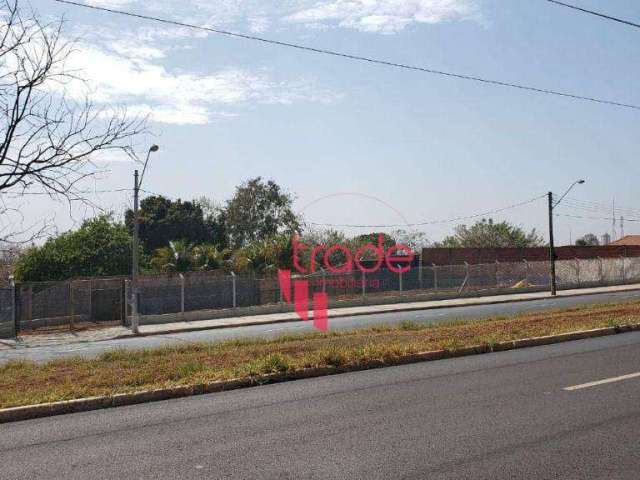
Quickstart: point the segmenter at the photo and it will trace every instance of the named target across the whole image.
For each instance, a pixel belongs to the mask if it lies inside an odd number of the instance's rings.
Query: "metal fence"
[[[370,274],[357,271],[342,273],[317,272],[311,275],[296,277],[308,280],[311,294],[318,292],[327,292],[332,303],[348,300],[383,303],[386,297],[452,298],[468,295],[486,295],[519,291],[540,291],[550,288],[550,271],[548,262],[522,262],[512,263],[497,262],[490,264],[470,265],[420,266],[400,275],[384,268]],[[130,281],[126,278],[96,278],[84,280],[22,284],[13,289],[0,289],[0,338],[13,335],[15,323],[16,331],[53,328],[78,328],[125,323],[130,313]],[[229,275],[218,272],[199,273],[149,276],[140,276],[139,291],[139,305],[142,324],[150,316],[209,310],[222,310],[282,303],[283,299],[276,276]],[[640,282],[640,257],[616,258],[556,261],[558,288],[566,289]]]
[[[41,282],[20,284],[15,287],[15,323],[18,331],[66,327],[71,329],[82,328],[107,324],[120,324],[124,321],[125,295],[124,286],[126,281],[122,278],[96,278],[92,279],[58,282]]]
[[[548,262],[521,262],[512,263],[495,262],[491,264],[469,265],[426,266],[416,267],[400,275],[384,268],[372,273],[363,273],[358,270],[344,273],[333,273],[322,271],[309,275],[298,275],[293,278],[308,280],[310,290],[309,297],[318,292],[326,292],[333,304],[345,300],[384,301],[384,297],[413,296],[440,298],[452,298],[471,295],[486,295],[519,291],[541,291],[550,288],[550,270]],[[202,310],[220,310],[283,303],[283,298],[276,276],[263,277],[252,275],[225,275],[208,273],[165,276],[152,276],[142,278],[139,285],[141,323],[145,322],[144,315],[178,314]],[[563,289],[624,284],[640,282],[640,257],[556,261],[557,287]]]
[[[15,337],[15,319],[14,315],[15,309],[15,290],[10,286],[9,288],[0,288],[0,338],[11,338]]]

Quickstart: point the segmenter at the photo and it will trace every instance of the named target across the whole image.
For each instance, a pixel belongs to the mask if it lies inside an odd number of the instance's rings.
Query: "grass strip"
[[[114,350],[92,359],[79,357],[53,361],[42,364],[24,361],[10,362],[0,367],[0,408],[23,406],[58,401],[204,383],[220,380],[255,377],[266,374],[291,372],[307,368],[361,365],[376,361],[392,361],[406,355],[435,350],[455,351],[461,348],[473,346],[491,347],[499,342],[640,323],[640,301],[623,303],[585,306],[563,310],[543,311],[506,317],[432,324],[424,322],[405,322],[392,326],[387,325],[355,330],[282,336],[274,339],[247,338],[216,343],[198,343],[142,350]]]

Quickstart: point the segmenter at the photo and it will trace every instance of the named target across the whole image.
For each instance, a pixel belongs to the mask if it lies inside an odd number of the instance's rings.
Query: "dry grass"
[[[640,322],[640,302],[601,305],[517,315],[509,318],[498,317],[487,320],[460,321],[434,325],[406,321],[397,326],[383,326],[354,330],[280,337],[272,340],[244,339],[217,343],[184,345],[137,351],[117,350],[106,353],[95,359],[74,358],[41,364],[26,362],[13,362],[0,367],[0,408],[136,391],[289,371],[313,367],[356,365],[375,360],[390,360],[408,354],[441,349],[454,350],[467,346],[492,345],[498,342]]]

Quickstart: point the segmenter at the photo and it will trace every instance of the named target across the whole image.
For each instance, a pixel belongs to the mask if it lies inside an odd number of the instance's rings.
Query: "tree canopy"
[[[141,201],[139,213],[140,223],[139,230],[140,234],[139,238],[145,252],[151,253],[160,248],[168,247],[171,241],[183,241],[189,244],[210,243],[214,235],[215,225],[208,222],[205,218],[202,206],[196,202],[178,200],[173,201],[163,196],[151,196],[145,198]],[[133,210],[128,210],[125,215],[126,224],[131,233],[133,229]]]
[[[600,242],[598,238],[595,234],[591,233],[587,233],[582,237],[577,240],[576,239],[575,245],[578,246],[596,246],[600,245]]]
[[[521,248],[530,247],[534,247],[543,245],[543,240],[534,229],[527,233],[520,227],[511,224],[505,221],[496,224],[492,219],[483,219],[469,227],[465,225],[456,226],[454,235],[446,237],[443,241],[436,244],[437,247],[454,248],[481,248],[514,247]]]
[[[300,220],[293,210],[293,197],[272,180],[264,181],[260,176],[247,181],[236,188],[234,196],[227,202],[225,212],[225,221],[230,244],[234,248],[240,248],[248,245],[256,241],[268,239],[281,234],[292,234],[300,231]]]
[[[63,280],[80,277],[129,275],[131,260],[131,238],[125,226],[121,223],[114,222],[109,216],[103,215],[84,222],[78,230],[68,232],[46,241],[43,245],[30,248],[23,253],[16,262],[15,277],[17,281],[46,281]]]

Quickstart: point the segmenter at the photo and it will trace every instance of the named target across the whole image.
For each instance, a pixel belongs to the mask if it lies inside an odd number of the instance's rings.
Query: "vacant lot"
[[[534,313],[515,316],[432,325],[419,323],[404,323],[397,327],[384,326],[357,330],[281,337],[273,340],[250,339],[208,344],[197,344],[138,351],[113,351],[94,359],[77,358],[41,364],[22,362],[10,363],[0,367],[0,408],[103,395],[109,395],[172,386],[207,383],[215,380],[250,377],[271,373],[285,372],[314,367],[356,365],[376,360],[391,360],[409,354],[435,350],[455,350],[463,347],[481,345],[490,346],[498,342],[613,326],[640,323],[640,302],[592,306]]]

